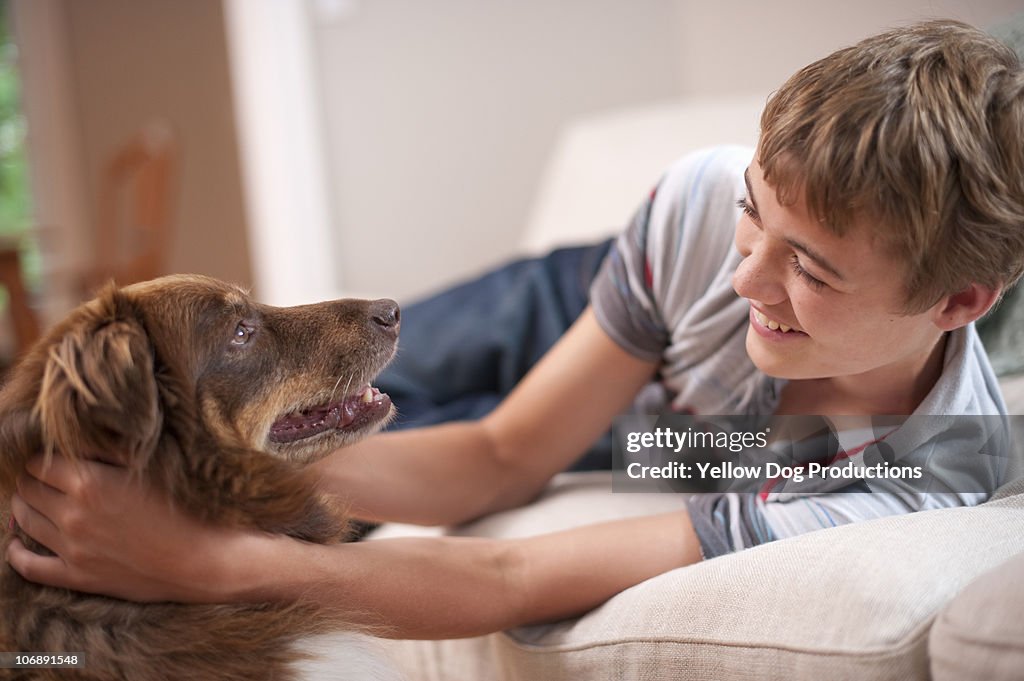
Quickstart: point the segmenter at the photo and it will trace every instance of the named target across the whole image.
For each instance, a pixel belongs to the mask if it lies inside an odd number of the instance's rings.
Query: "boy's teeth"
[[[756,320],[762,325],[772,330],[778,330],[784,333],[791,331],[792,327],[785,325],[769,319],[762,313],[756,310],[754,312]]]

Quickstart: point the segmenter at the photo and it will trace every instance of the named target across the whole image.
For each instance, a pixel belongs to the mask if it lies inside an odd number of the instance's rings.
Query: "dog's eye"
[[[244,345],[248,343],[255,329],[243,323],[239,323],[233,333],[231,341],[231,345]]]

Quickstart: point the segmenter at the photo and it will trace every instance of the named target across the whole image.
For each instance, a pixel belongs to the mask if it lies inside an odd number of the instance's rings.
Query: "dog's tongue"
[[[376,420],[389,410],[391,404],[389,396],[368,385],[359,391],[340,400],[285,416],[275,421],[270,430],[269,438],[272,442],[281,443],[293,442],[332,430],[354,430]]]

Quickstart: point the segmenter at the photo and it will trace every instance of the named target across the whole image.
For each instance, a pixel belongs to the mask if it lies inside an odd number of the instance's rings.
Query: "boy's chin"
[[[763,373],[773,378],[789,380],[801,380],[822,378],[821,372],[815,372],[807,359],[806,353],[802,354],[796,353],[791,356],[769,351],[758,343],[759,339],[747,337],[747,354],[756,367]]]

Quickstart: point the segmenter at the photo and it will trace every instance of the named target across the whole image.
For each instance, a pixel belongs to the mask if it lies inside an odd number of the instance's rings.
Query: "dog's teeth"
[[[367,387],[363,392],[361,396],[361,401],[364,403],[372,403],[374,395],[371,387]]]

